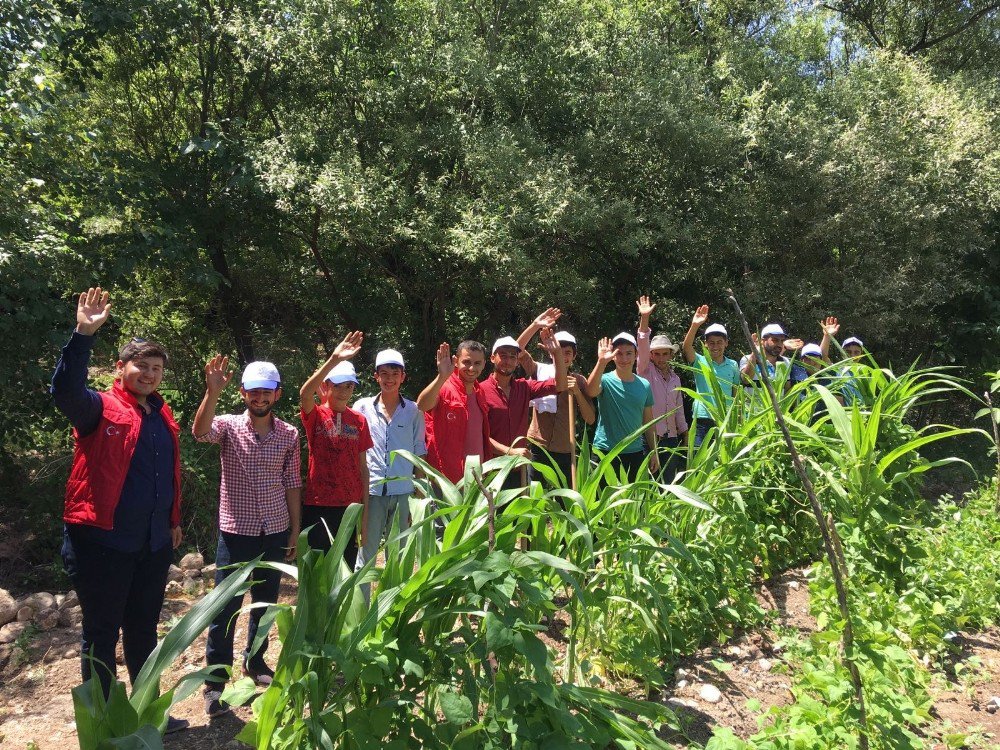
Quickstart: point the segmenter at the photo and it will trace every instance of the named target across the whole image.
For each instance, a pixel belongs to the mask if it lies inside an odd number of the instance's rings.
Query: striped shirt
[[[194,437],[200,442],[220,444],[221,470],[219,525],[220,531],[249,536],[282,532],[289,528],[290,522],[285,490],[301,487],[301,457],[298,429],[274,417],[271,431],[262,439],[255,431],[248,412],[238,415],[222,415],[214,417],[209,434]]]

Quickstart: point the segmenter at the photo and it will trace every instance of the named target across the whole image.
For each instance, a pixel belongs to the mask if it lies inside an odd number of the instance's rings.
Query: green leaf
[[[471,701],[463,695],[460,695],[450,690],[443,690],[438,693],[438,699],[442,712],[449,723],[457,725],[464,725],[473,721],[473,707]]]

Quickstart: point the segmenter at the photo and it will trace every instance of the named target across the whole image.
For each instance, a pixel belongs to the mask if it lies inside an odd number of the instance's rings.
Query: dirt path
[[[676,671],[673,688],[656,697],[674,708],[685,721],[688,738],[704,743],[716,725],[727,726],[743,738],[757,731],[759,717],[770,706],[791,702],[791,678],[776,646],[778,630],[791,627],[806,635],[815,629],[815,622],[809,613],[807,584],[802,571],[791,571],[763,586],[757,593],[763,605],[774,611],[774,627],[738,636],[725,645],[706,648],[681,661]],[[70,691],[80,680],[76,632],[61,629],[36,636],[26,651],[14,656],[22,662],[5,667],[0,702],[0,746],[19,750],[74,750],[77,746]],[[1000,629],[960,636],[961,653],[951,662],[950,679],[936,678],[933,691],[937,719],[926,734],[931,750],[959,747],[1000,748],[1000,713],[989,714],[985,707],[992,697],[1000,695]],[[190,720],[192,729],[166,738],[166,749],[205,750],[245,747],[233,739],[251,717],[250,707],[238,707],[230,714],[211,721],[205,716],[199,692],[176,707],[173,715]],[[203,665],[205,642],[203,635],[186,651],[163,680],[166,685]],[[168,600],[161,617],[164,625],[187,610],[190,600]],[[643,698],[636,684],[621,684],[621,692]],[[549,643],[558,649],[560,625],[554,623]],[[236,644],[244,642],[245,616],[238,622]],[[294,588],[283,587],[282,600],[292,600]]]

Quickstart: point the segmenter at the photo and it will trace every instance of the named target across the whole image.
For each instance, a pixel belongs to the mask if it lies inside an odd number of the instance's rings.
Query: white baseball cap
[[[842,346],[843,347],[854,344],[863,348],[864,346],[863,342],[859,338],[855,337],[849,337],[843,341]]]
[[[516,349],[516,350],[520,351],[520,347],[516,339],[510,336],[505,336],[496,340],[493,345],[491,354],[495,354],[498,349],[507,347]]]
[[[348,382],[359,383],[354,366],[350,361],[342,361],[336,365],[326,377],[325,379],[335,385],[342,384]]]
[[[808,343],[803,346],[799,352],[800,356],[805,356],[822,357],[822,350],[820,346],[814,343]]]
[[[788,337],[781,325],[774,323],[763,326],[761,333],[761,339],[770,336],[775,336]]]
[[[623,331],[616,335],[612,340],[612,345],[623,342],[629,343],[636,347],[637,347],[637,342],[634,336],[627,332]]]
[[[270,389],[275,390],[281,387],[281,380],[279,372],[274,364],[264,361],[255,361],[248,364],[243,371],[241,382],[244,390],[263,389]]]
[[[405,369],[404,359],[401,353],[394,349],[386,349],[379,352],[376,356],[375,365],[376,369],[381,366],[386,365],[396,365]]]
[[[706,338],[710,335],[722,335],[728,339],[728,333],[724,325],[717,323],[709,325],[705,330],[704,335]]]
[[[577,340],[573,335],[566,331],[559,331],[554,334],[555,340],[561,344],[569,344],[573,346],[577,346]]]

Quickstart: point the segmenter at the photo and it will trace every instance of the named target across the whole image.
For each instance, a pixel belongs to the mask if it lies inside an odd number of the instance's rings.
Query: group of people
[[[819,345],[790,339],[777,323],[760,331],[759,348],[738,362],[727,357],[728,333],[718,322],[704,328],[704,353],[696,350],[698,331],[709,322],[709,307],[698,307],[681,346],[649,328],[656,304],[641,296],[637,334],[626,331],[598,342],[596,363],[588,376],[573,369],[579,351],[573,334],[556,328],[562,313],[555,307],[542,311],[518,337],[502,336],[488,349],[476,340],[463,340],[454,351],[442,342],[435,355],[437,374],[413,402],[401,394],[408,375],[403,356],[395,349],[380,350],[373,359],[378,394],[351,403],[360,380],[352,361],[361,351],[364,334],[349,332],[299,390],[299,415],[309,451],[304,494],[298,428],[273,415],[284,389],[279,369],[270,362],[247,363],[240,380],[242,414],[216,414],[219,398],[234,376],[227,357],[217,354],[204,365],[206,390],[191,427],[196,440],[220,445],[221,471],[216,584],[228,577],[234,564],[261,558],[268,561],[294,560],[300,532],[306,528],[309,547],[328,551],[350,505],[362,504],[359,547],[352,533],[343,557],[358,570],[373,559],[392,520],[402,532],[409,528],[415,469],[405,454],[420,456],[452,482],[461,480],[469,457],[519,456],[536,462],[530,470],[538,480],[553,474],[533,467],[547,464],[565,482],[573,476],[577,418],[594,427],[593,447],[604,454],[620,448],[612,463],[617,471],[634,478],[644,464],[665,482],[673,479],[679,447],[689,433],[679,377],[672,364],[680,350],[692,368],[698,398],[693,405],[694,445],[701,445],[714,426],[711,408],[719,392],[728,401],[740,386],[752,387],[764,371],[786,384],[827,367],[830,343],[840,328],[835,317],[824,320]],[[111,307],[108,292],[94,287],[78,297],[76,330],[64,348],[51,384],[54,402],[74,426],[75,450],[65,498],[63,560],[83,610],[82,679],[96,676],[107,696],[115,677],[115,648],[121,636],[126,666],[132,682],[156,643],[156,629],[174,549],[180,545],[180,427],[157,390],[169,357],[157,343],[134,338],[119,351],[113,388],[103,394],[87,388],[89,356],[98,330],[108,319]],[[235,619],[244,597],[234,597],[209,627],[205,660],[212,671],[204,690],[205,710],[212,718],[230,710],[220,696],[234,661]],[[266,636],[253,648],[264,607],[252,607],[241,671],[260,685],[270,684],[274,673],[265,662]],[[250,593],[255,605],[277,601],[280,572],[258,567]],[[526,486],[528,473],[514,470],[507,476],[505,487]],[[856,337],[842,343],[848,356],[860,356],[863,344]],[[528,353],[536,335],[548,361],[536,362]],[[182,730],[188,722],[168,717],[166,731]],[[493,372],[481,379],[488,358]]]

